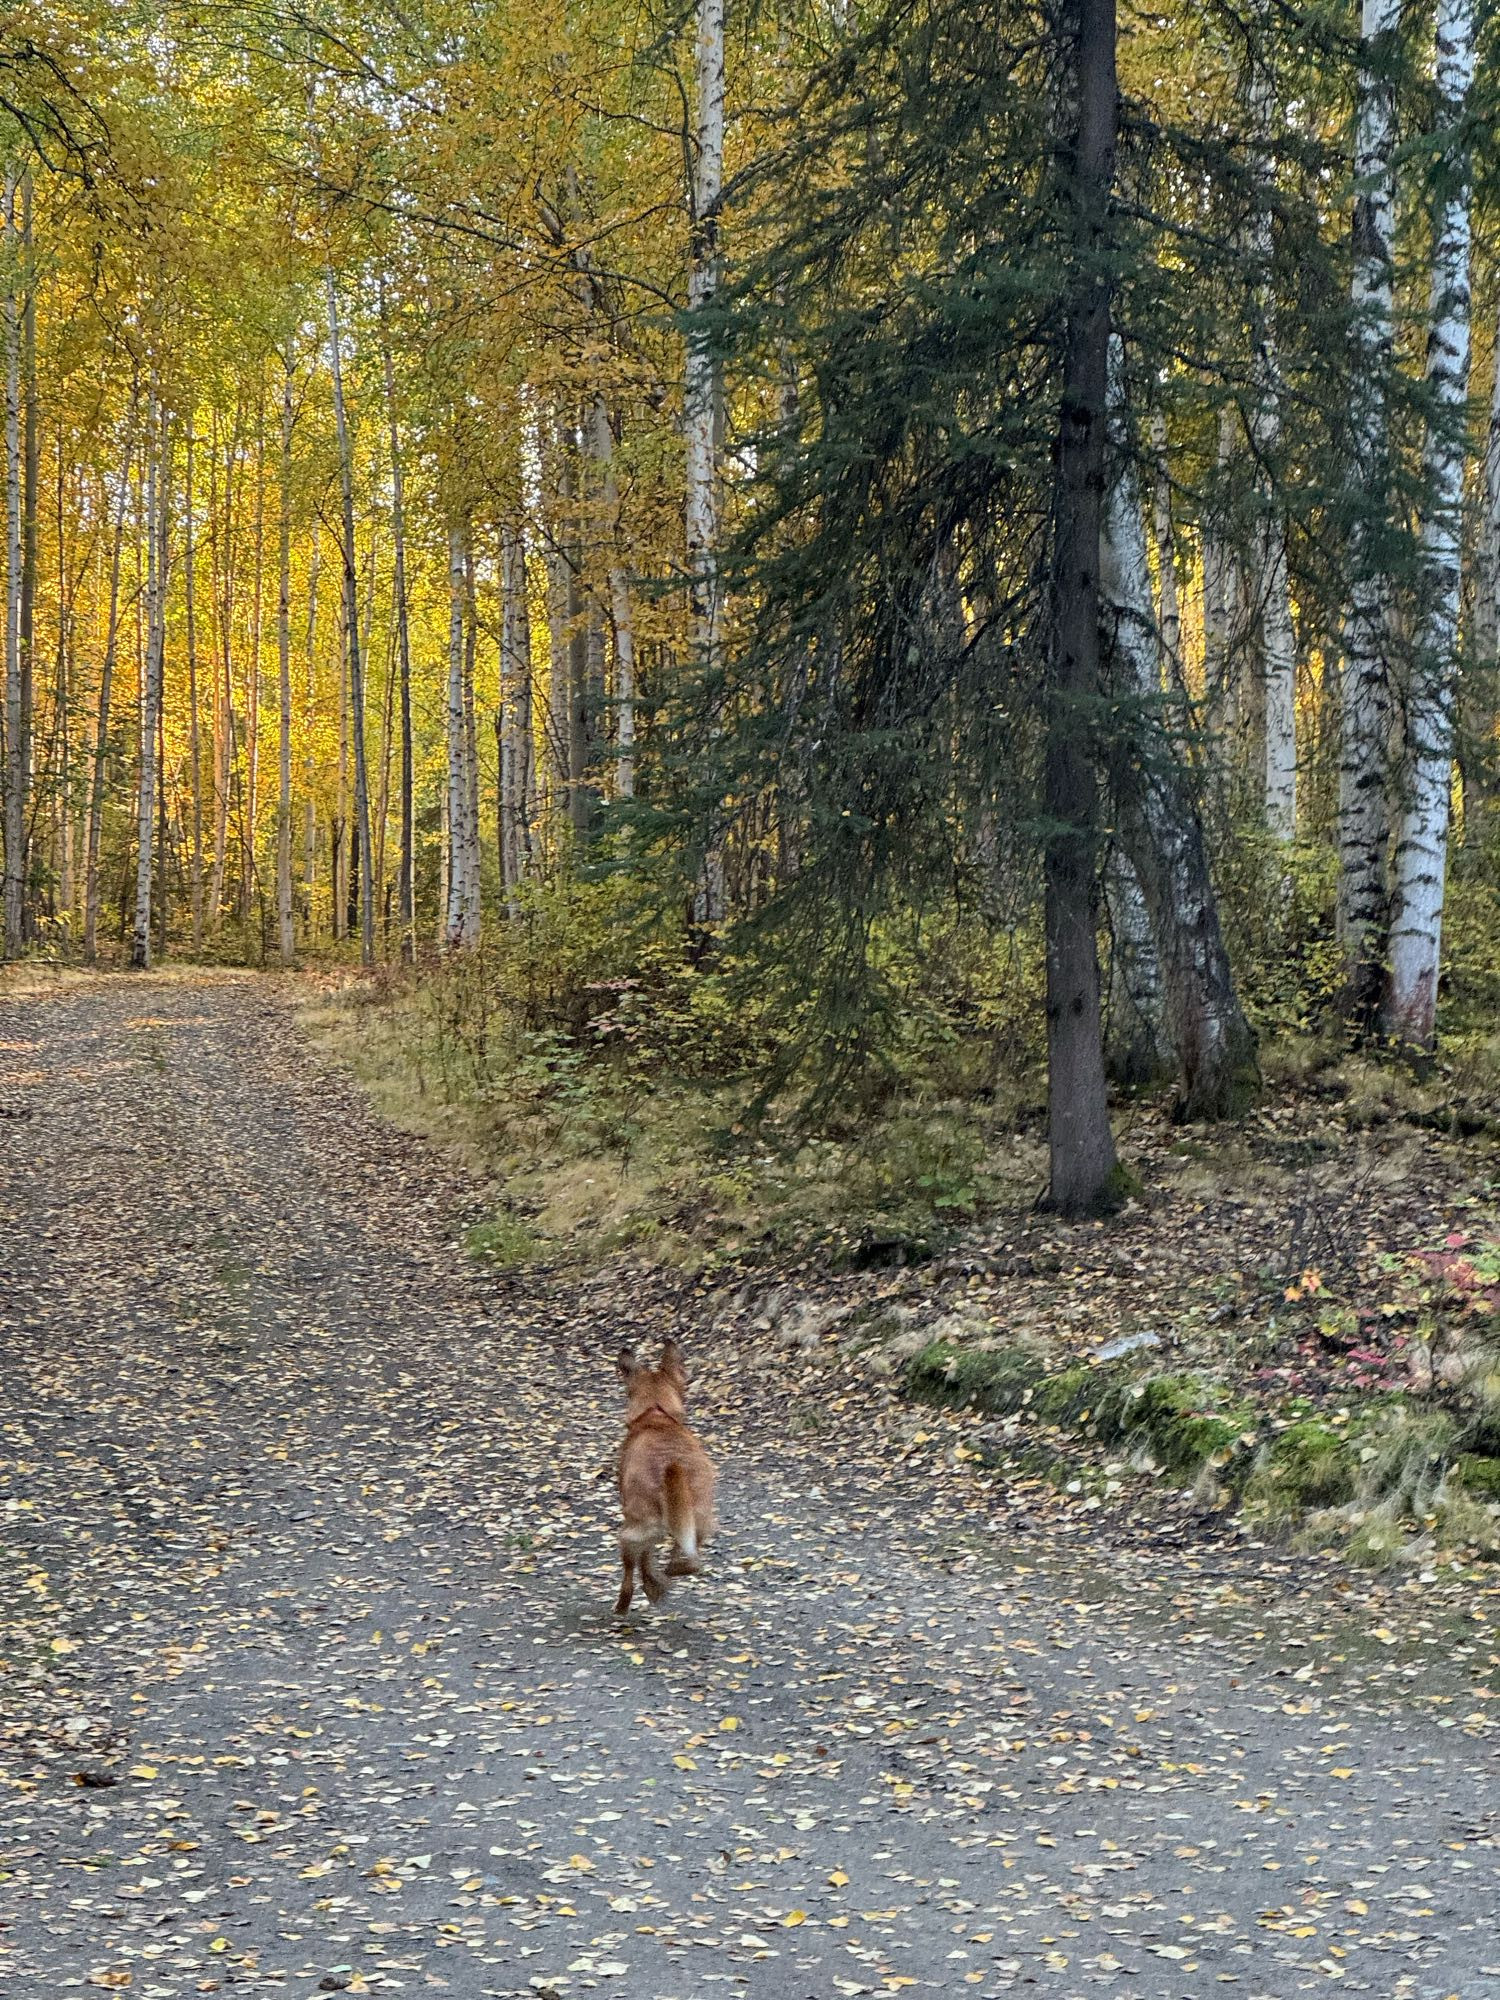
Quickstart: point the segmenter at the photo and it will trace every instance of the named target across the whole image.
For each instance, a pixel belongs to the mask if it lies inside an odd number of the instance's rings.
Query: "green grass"
[[[1014,1116],[1003,1107],[947,1097],[896,1096],[809,1132],[788,1105],[753,1119],[749,1080],[677,1073],[667,1062],[646,1064],[633,1044],[598,1048],[556,1030],[524,1031],[495,1013],[483,1037],[476,1031],[474,993],[440,980],[353,988],[303,1014],[304,1025],[356,1074],[386,1118],[455,1150],[471,1168],[502,1185],[501,1214],[528,1218],[473,1249],[492,1262],[512,1264],[538,1258],[584,1264],[625,1250],[648,1250],[652,1261],[691,1270],[749,1258],[819,1253],[838,1269],[918,1263],[950,1243],[965,1225],[1004,1202],[1033,1197],[1044,1175],[1039,1148],[1014,1132]]]
[[[502,1214],[470,1227],[464,1236],[464,1247],[468,1255],[478,1261],[498,1269],[514,1268],[532,1261],[543,1248],[541,1241],[525,1222],[513,1216]]]

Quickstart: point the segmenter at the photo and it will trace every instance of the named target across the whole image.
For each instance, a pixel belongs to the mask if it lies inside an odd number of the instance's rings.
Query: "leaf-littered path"
[[[1485,1717],[1495,1647],[1480,1594],[1407,1601],[1335,1571],[1065,1512],[1017,1513],[1001,1479],[901,1454],[893,1422],[816,1366],[685,1327],[699,1424],[721,1464],[724,1529],[706,1576],[617,1624],[608,1467],[619,1430],[613,1350],[660,1328],[646,1281],[579,1285],[487,1276],[454,1247],[477,1196],[448,1163],[384,1126],[300,1038],[288,986],[246,977],[101,980],[0,1002],[0,1300],[6,1464],[3,1496],[0,1985],[21,1995],[378,1992],[683,2000],[715,1989],[770,2000],[895,1992],[1160,1997],[1344,1992],[1470,2000],[1500,1988],[1496,1868],[1500,1778]]]

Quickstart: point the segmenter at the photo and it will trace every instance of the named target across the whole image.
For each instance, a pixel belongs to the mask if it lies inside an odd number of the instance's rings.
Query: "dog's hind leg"
[[[669,1589],[669,1577],[675,1573],[670,1565],[664,1575],[656,1551],[653,1547],[648,1547],[641,1553],[640,1564],[643,1584],[649,1600],[654,1604],[660,1602]]]
[[[634,1593],[636,1562],[636,1552],[634,1547],[622,1538],[620,1545],[623,1570],[623,1579],[615,1607],[615,1615],[623,1615],[628,1612]]]

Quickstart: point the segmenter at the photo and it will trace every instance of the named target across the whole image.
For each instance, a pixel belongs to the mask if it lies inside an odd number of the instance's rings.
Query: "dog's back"
[[[668,1341],[657,1369],[643,1367],[623,1353],[618,1364],[627,1389],[626,1434],[619,1454],[618,1481],[623,1519],[619,1537],[624,1577],[616,1609],[623,1614],[631,1601],[637,1568],[653,1603],[666,1593],[669,1577],[697,1572],[701,1548],[714,1531],[715,1472],[707,1453],[685,1421],[685,1375],[677,1344]],[[656,1545],[665,1538],[673,1549],[664,1572],[656,1558]]]

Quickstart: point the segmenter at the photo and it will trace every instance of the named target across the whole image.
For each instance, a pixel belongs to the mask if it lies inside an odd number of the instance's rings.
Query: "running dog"
[[[630,1350],[622,1351],[617,1364],[626,1389],[626,1431],[619,1455],[617,1475],[623,1518],[618,1538],[624,1574],[615,1612],[625,1615],[633,1599],[637,1570],[649,1600],[655,1604],[665,1596],[671,1578],[698,1573],[701,1549],[715,1531],[714,1497],[716,1474],[704,1447],[684,1420],[686,1378],[678,1344],[669,1338],[656,1369],[640,1364]],[[660,1562],[656,1545],[666,1539],[672,1547],[664,1570]]]

